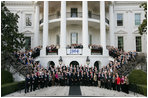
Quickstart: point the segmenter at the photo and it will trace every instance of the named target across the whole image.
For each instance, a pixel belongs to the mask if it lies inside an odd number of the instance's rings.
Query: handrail
[[[66,17],[69,18],[82,18],[82,12],[73,13],[69,12],[66,12]]]
[[[70,12],[66,12],[66,18],[82,18],[82,12],[72,13]],[[95,19],[99,20],[100,19],[100,15],[98,14],[93,14],[95,13],[89,14],[88,12],[88,18]],[[49,20],[56,19],[60,18],[62,16],[59,14],[51,14],[47,17],[49,17]],[[106,18],[105,17],[105,21],[108,25],[109,24],[109,20]],[[39,24],[43,23],[43,18],[42,18],[39,23],[41,23]]]

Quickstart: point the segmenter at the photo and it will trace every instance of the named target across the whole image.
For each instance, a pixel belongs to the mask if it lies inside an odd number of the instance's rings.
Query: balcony
[[[89,49],[91,49],[91,55],[102,55],[103,51],[103,49],[101,45],[89,45]]]
[[[82,12],[79,12],[75,13],[67,12],[66,15],[67,18],[82,18]]]
[[[66,15],[67,18],[82,18],[82,12],[73,13],[69,12],[67,12]],[[92,14],[88,13],[88,18],[93,19],[100,20],[100,15],[98,14]],[[50,20],[56,19],[59,19],[61,17],[60,14],[53,14],[49,15],[49,17]],[[108,25],[109,24],[109,20],[106,18],[105,17],[105,21]],[[43,22],[43,18],[42,18],[39,23],[42,24]]]
[[[91,55],[102,55],[102,49],[91,49]]]
[[[59,47],[58,45],[54,46],[56,45],[49,45],[51,46],[47,46],[46,49],[46,55],[58,55],[58,51]]]

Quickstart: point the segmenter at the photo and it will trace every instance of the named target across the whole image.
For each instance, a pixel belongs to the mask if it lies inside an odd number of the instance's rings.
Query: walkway
[[[39,96],[37,97],[44,96],[68,96],[66,97],[70,96],[68,97],[79,96],[100,96],[115,97],[134,97],[134,93],[132,92],[129,93],[131,94],[122,93],[124,92],[119,92],[111,90],[106,90],[108,89],[101,88],[90,86],[91,87],[85,86],[76,87],[62,86],[54,86],[50,87],[38,90],[25,94],[23,89],[21,93],[20,92],[16,92],[5,96],[6,97],[28,97],[33,96],[31,97]],[[136,94],[135,97],[144,97],[144,96],[140,94]],[[77,92],[77,96],[76,94]]]
[[[69,95],[70,96],[82,96],[80,86],[70,86]]]

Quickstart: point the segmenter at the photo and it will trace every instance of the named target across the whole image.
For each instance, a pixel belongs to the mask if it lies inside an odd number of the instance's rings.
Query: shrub
[[[24,89],[25,85],[24,87],[25,83],[24,81],[20,81],[22,82],[18,82],[8,83],[1,86],[1,96],[3,96],[11,93],[19,90]]]
[[[129,78],[129,82],[130,84],[129,88],[131,91],[139,93],[144,95],[147,96],[147,74],[144,72],[140,70],[133,70],[128,77]]]
[[[12,83],[14,81],[13,78],[12,74],[8,71],[2,70],[1,73],[1,84]]]
[[[129,83],[131,83],[132,85],[132,83],[136,84],[147,85],[147,74],[144,72],[140,70],[133,70],[130,74],[128,78],[129,78]]]
[[[147,85],[137,85],[137,93],[143,94],[143,95],[147,96]]]

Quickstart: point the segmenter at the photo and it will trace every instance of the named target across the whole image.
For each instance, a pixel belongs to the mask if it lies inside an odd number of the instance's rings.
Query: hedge
[[[137,85],[137,93],[143,94],[143,95],[147,96],[147,85]]]
[[[142,94],[146,96],[147,96],[147,73],[146,73],[141,70],[133,70],[129,75],[129,77],[128,75],[130,86],[129,84],[129,89],[134,92]]]
[[[129,90],[133,92],[141,94],[145,96],[147,96],[147,85],[133,84],[129,84]]]
[[[3,96],[11,93],[19,90],[24,89],[25,85],[24,87],[25,83],[25,81],[20,81],[22,82],[18,82],[8,83],[1,86],[1,96]]]
[[[144,72],[140,70],[134,70],[129,74],[128,79],[129,77],[129,83],[131,83],[132,85],[132,83],[136,84],[147,85],[147,73]]]
[[[8,71],[4,70],[1,70],[1,84],[12,83],[14,81],[13,78],[12,74]]]

